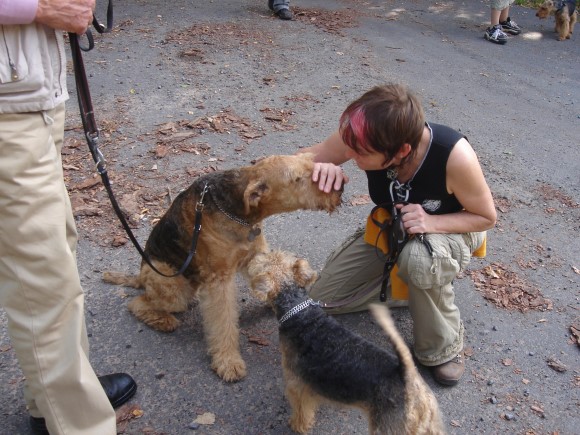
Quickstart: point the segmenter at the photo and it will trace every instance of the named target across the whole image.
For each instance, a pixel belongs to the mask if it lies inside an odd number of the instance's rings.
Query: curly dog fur
[[[309,299],[306,288],[316,279],[316,275],[305,260],[280,250],[255,256],[248,268],[252,289],[260,299],[270,302],[279,321],[279,332],[286,396],[292,408],[292,413],[289,423],[293,431],[305,433],[313,427],[318,406],[325,401],[345,406],[357,407],[367,413],[370,434],[414,435],[446,433],[435,396],[416,370],[410,351],[397,331],[386,307],[379,305],[371,305],[371,311],[393,344],[394,352],[383,349],[348,330]]]
[[[184,312],[196,298],[202,314],[204,330],[213,369],[226,381],[238,381],[246,375],[246,366],[240,354],[239,344],[238,309],[235,279],[237,271],[245,275],[248,262],[258,253],[268,251],[267,243],[261,231],[261,221],[270,215],[302,209],[334,211],[341,201],[341,192],[323,193],[311,179],[314,165],[312,154],[301,154],[294,156],[270,156],[251,166],[211,173],[198,178],[189,188],[178,195],[164,215],[152,230],[146,244],[145,251],[154,266],[166,275],[175,274],[187,257],[192,238],[196,207],[206,182],[209,188],[203,199],[202,227],[197,244],[197,252],[189,266],[182,275],[170,278],[159,275],[143,260],[139,275],[105,272],[103,278],[106,282],[144,289],[144,293],[132,299],[128,305],[129,310],[140,320],[156,330],[170,332],[178,328],[179,320],[171,313]]]
[[[537,18],[544,19],[551,15],[555,15],[555,30],[558,34],[558,40],[562,41],[570,38],[573,33],[577,19],[576,0],[546,0],[539,8],[536,13]]]

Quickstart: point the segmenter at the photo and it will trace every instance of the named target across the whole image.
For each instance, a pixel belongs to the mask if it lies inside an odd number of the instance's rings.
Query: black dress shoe
[[[280,19],[285,20],[290,20],[294,17],[293,16],[292,12],[288,9],[280,9],[276,14]]]
[[[47,429],[45,419],[41,417],[33,417],[31,416],[29,420],[31,432],[31,434],[36,435],[49,435],[49,433]]]
[[[130,375],[123,373],[117,373],[98,377],[99,380],[113,408],[117,408],[127,402],[135,393],[137,389],[137,385]],[[34,417],[30,416],[30,426],[32,434],[37,435],[49,435],[46,425],[45,419],[41,417]]]
[[[98,377],[101,384],[113,408],[116,408],[122,405],[130,399],[135,393],[137,389],[137,385],[131,376],[125,373],[117,373]]]

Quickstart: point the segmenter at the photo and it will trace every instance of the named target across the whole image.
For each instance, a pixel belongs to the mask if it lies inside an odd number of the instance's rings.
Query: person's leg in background
[[[274,11],[279,18],[283,20],[290,20],[294,17],[291,11],[290,12],[289,0],[268,0],[268,5],[270,10]]]

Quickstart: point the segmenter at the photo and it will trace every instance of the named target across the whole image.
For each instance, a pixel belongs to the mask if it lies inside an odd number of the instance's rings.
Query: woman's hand
[[[408,234],[420,234],[432,232],[430,231],[428,226],[430,215],[426,213],[422,206],[419,204],[397,204],[396,206],[402,214],[402,221],[405,229]]]
[[[342,190],[344,184],[348,183],[348,177],[343,172],[341,167],[333,164],[334,163],[315,163],[312,178],[313,182],[318,183],[319,189],[327,193],[330,193],[332,189],[337,190]]]
[[[62,30],[73,33],[82,34],[87,30],[88,26],[92,23],[93,13],[95,6],[95,0],[39,0],[35,20],[37,22],[52,28]]]

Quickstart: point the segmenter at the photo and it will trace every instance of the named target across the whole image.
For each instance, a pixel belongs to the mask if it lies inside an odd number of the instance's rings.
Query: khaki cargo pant
[[[463,349],[463,328],[458,307],[454,303],[453,279],[469,263],[472,253],[483,243],[485,232],[461,234],[430,234],[426,236],[434,251],[434,257],[431,256],[425,246],[416,238],[410,240],[402,251],[397,262],[399,269],[398,276],[408,285],[409,293],[408,305],[413,321],[414,351],[417,358],[424,366],[437,366],[452,359]],[[370,303],[379,303],[380,284],[372,285],[380,281],[385,263],[385,256],[373,246],[363,241],[364,229],[360,229],[331,254],[310,294],[313,299],[340,306],[328,309],[329,313],[336,314],[366,310]],[[390,307],[407,305],[407,301],[399,301],[388,298],[387,303]],[[350,297],[358,292],[365,293],[371,286],[375,288],[360,298]],[[342,301],[346,301],[346,305],[340,305]]]
[[[54,435],[61,434],[111,435],[116,433],[115,413],[88,360],[88,344],[84,315],[84,297],[76,265],[76,245],[77,235],[69,199],[63,179],[61,156],[64,130],[64,103],[55,110],[24,114],[0,114],[0,304],[6,311],[11,342],[26,380],[24,394],[31,416],[45,418],[49,432]]]

